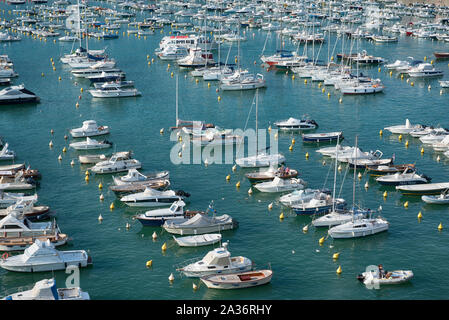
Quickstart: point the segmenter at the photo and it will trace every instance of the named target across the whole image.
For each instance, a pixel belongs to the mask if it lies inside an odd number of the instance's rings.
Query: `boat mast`
[[[258,93],[259,89],[256,89],[256,157],[258,154]]]
[[[178,75],[176,75],[176,126],[180,125],[179,124],[178,113]]]
[[[356,180],[357,162],[357,148],[358,136],[356,136],[355,143],[355,151],[354,149],[355,154],[354,169],[353,186],[353,195],[352,218],[352,222],[354,222],[355,204],[355,188]]]
[[[332,212],[335,212],[335,206],[336,198],[335,200],[336,184],[337,172],[338,158],[339,140],[339,136],[337,137],[336,154],[335,166],[334,177],[333,193],[332,206]]]

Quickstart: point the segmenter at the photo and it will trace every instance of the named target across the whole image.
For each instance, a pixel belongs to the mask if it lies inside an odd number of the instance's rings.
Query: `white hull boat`
[[[411,125],[409,119],[406,119],[406,121],[405,125],[399,125],[387,127],[384,128],[384,130],[387,130],[395,134],[408,134],[411,132],[420,128],[422,128],[422,125],[416,124],[418,125]]]
[[[160,207],[171,206],[175,202],[179,200],[183,200],[183,197],[179,195],[173,190],[161,191],[149,188],[145,188],[145,191],[125,196],[119,200],[131,207]]]
[[[380,233],[381,232],[387,231],[389,227],[389,223],[385,220],[381,218],[377,218],[373,219],[359,219],[335,226],[328,230],[328,235],[335,239],[350,238],[354,238],[363,237]]]
[[[88,137],[104,135],[109,134],[109,127],[107,126],[98,126],[96,121],[94,120],[86,120],[88,121],[84,121],[82,127],[70,130],[70,134],[71,134],[73,138]]]
[[[210,245],[220,242],[222,238],[222,234],[202,234],[204,235],[200,235],[181,237],[177,237],[173,236],[173,238],[179,246],[184,247],[196,247]]]
[[[273,272],[270,270],[256,270],[240,273],[231,274],[225,275],[213,275],[202,277],[201,280],[208,288],[219,289],[237,289],[248,288],[263,285],[268,283],[271,281]]]
[[[389,272],[384,276],[380,277],[379,272],[375,271],[364,272],[356,278],[362,282],[366,285],[372,287],[376,285],[391,285],[404,283],[409,281],[413,278],[414,274],[411,270],[397,270]]]
[[[173,234],[188,235],[195,235],[218,232],[229,230],[236,228],[238,224],[232,217],[226,214],[220,216],[216,216],[210,217],[200,214],[196,214],[195,216],[189,219],[184,219],[184,221],[168,221],[164,223],[163,228],[168,232]]]
[[[112,143],[107,141],[99,141],[86,137],[86,140],[81,142],[76,142],[69,144],[69,148],[70,147],[76,150],[90,150],[103,149],[112,147]]]
[[[305,182],[301,179],[297,178],[286,179],[282,179],[276,176],[272,181],[264,182],[256,184],[254,187],[261,192],[274,193],[283,192],[300,189],[304,189]]]

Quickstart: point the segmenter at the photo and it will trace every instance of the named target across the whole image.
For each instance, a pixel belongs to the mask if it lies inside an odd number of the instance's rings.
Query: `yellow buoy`
[[[339,266],[336,271],[337,274],[341,274],[342,273],[342,269],[341,266]]]
[[[146,267],[148,268],[152,267],[152,260],[150,260],[146,262]]]
[[[164,243],[161,248],[163,250],[161,251],[166,251],[167,247],[166,243]]]
[[[293,146],[295,143],[295,139],[293,138],[291,142]]]
[[[381,72],[381,68],[379,66],[378,71],[379,72]]]
[[[391,70],[389,74],[390,76],[391,77],[393,72]]]
[[[427,60],[427,56],[425,56],[424,59],[425,62]]]
[[[221,97],[219,95],[217,98],[218,101],[221,101]]]
[[[322,92],[325,93],[325,88],[324,89],[323,87]]]
[[[208,82],[208,88],[210,88],[211,84],[210,86],[210,82]]]
[[[302,231],[305,233],[309,232],[308,231],[308,225],[307,225],[303,227]]]
[[[305,79],[304,82],[304,84],[307,84],[307,79]]]
[[[384,135],[383,134],[383,130],[380,130],[379,133],[380,136]]]
[[[409,203],[407,200],[404,204],[404,207],[407,208],[408,208],[409,204]]]
[[[289,147],[289,151],[292,151],[293,150],[293,146],[291,144]]]
[[[310,158],[309,157],[309,153],[307,151],[305,155],[306,159]]]
[[[240,186],[240,182],[239,180],[236,184],[236,188],[239,188]]]
[[[292,80],[295,80],[295,75],[292,75]]]
[[[90,173],[87,169],[85,172],[86,177],[87,176],[91,175],[90,174]]]
[[[438,225],[438,229],[440,232],[443,228],[441,221],[440,224]]]
[[[271,133],[272,127],[271,129],[271,124],[268,128],[268,132]]]
[[[409,145],[409,141],[406,141],[405,146],[406,147],[410,146]]]
[[[85,176],[85,181],[88,182],[89,180],[89,176]]]
[[[398,137],[399,140],[402,140],[402,135],[401,133]]]
[[[80,88],[80,92],[83,93],[83,88]]]
[[[67,150],[65,146],[62,151],[65,153]]]
[[[401,74],[401,80],[403,80],[404,76],[405,75]]]
[[[280,220],[283,220],[284,218],[284,214],[282,211],[279,217]]]
[[[195,79],[196,84],[198,84],[199,83],[199,79]],[[172,74],[173,74],[173,73],[172,72]]]
[[[101,190],[103,187],[102,183],[100,182],[98,186],[99,189]]]
[[[420,210],[417,216],[418,219],[422,219],[422,214]]]
[[[333,259],[336,260],[339,258],[340,253],[334,253],[333,255]]]
[[[383,197],[386,198],[388,194],[386,190],[383,194]]]
[[[115,206],[114,207],[114,203],[111,203],[109,208],[111,209],[109,210],[114,210]]]
[[[328,97],[329,99],[331,95],[329,91],[327,95]]]
[[[420,152],[421,152],[422,155],[424,152],[424,148],[422,147]]]
[[[227,181],[229,181],[231,177],[230,175],[227,175],[226,178]]]
[[[410,82],[410,85],[413,86],[414,86],[414,82]]]
[[[319,239],[319,245],[322,245],[324,243],[325,239],[324,237],[323,237]]]
[[[339,103],[342,103],[342,98],[340,98],[339,101]]]

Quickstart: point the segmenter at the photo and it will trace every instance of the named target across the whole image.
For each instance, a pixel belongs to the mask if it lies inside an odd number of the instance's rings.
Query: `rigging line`
[[[322,186],[323,190],[324,188],[327,183],[328,178],[331,170],[333,168],[332,164],[331,166],[329,166],[328,172],[326,176],[325,180],[323,184],[323,188]]]
[[[347,174],[349,170],[349,164],[346,168],[346,169],[341,185],[338,195],[338,198],[340,198],[342,191],[345,179],[346,179]]]
[[[252,112],[253,107],[255,104],[255,102],[257,91],[253,98],[251,105],[245,125],[243,131],[246,131],[250,116]],[[238,146],[237,153],[238,154],[243,145],[244,148],[244,143],[240,143]]]

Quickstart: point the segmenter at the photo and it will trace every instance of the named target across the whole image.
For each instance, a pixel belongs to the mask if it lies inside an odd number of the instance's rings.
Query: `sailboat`
[[[335,239],[344,238],[353,238],[362,237],[375,234],[382,232],[387,231],[389,227],[389,223],[384,219],[380,217],[372,218],[372,214],[371,212],[369,218],[361,218],[355,219],[354,213],[355,209],[355,169],[354,171],[353,199],[353,206],[352,219],[347,222],[333,227],[328,230],[328,235]],[[357,136],[356,138],[356,147],[357,145]]]
[[[282,154],[276,153],[278,154],[268,154],[264,152],[260,152],[258,149],[258,90],[256,90],[256,151],[256,155],[237,159],[235,160],[237,165],[244,168],[267,167],[277,165],[281,163],[285,162],[285,158]]]

